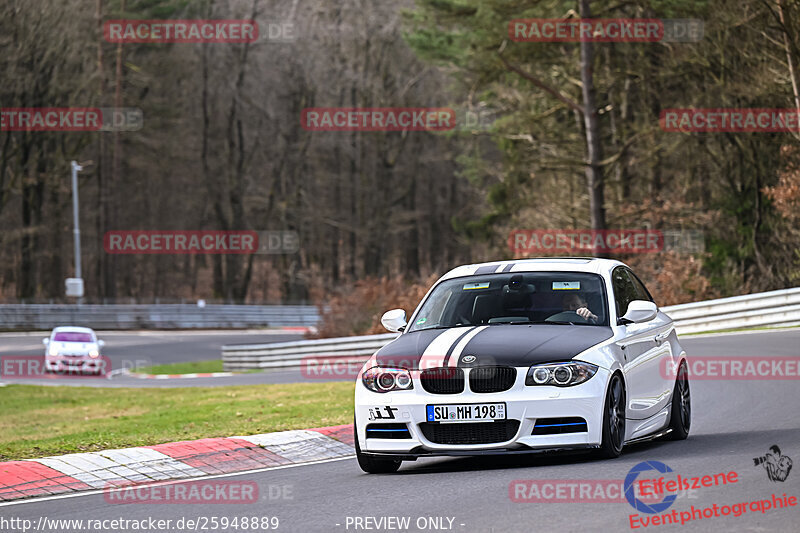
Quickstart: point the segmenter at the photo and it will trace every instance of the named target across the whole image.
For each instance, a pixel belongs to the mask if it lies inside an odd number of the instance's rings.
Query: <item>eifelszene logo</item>
[[[651,470],[655,470],[660,473],[666,473],[674,471],[670,467],[665,464],[658,461],[645,461],[634,466],[627,475],[624,482],[624,493],[627,500],[636,510],[652,514],[659,513],[669,508],[677,498],[677,494],[672,494],[666,495],[661,502],[651,503],[646,503],[637,497],[634,493],[634,484],[640,473]]]

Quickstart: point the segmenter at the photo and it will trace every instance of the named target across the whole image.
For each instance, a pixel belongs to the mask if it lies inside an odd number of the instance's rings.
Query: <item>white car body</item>
[[[45,347],[45,367],[47,371],[56,372],[101,373],[111,369],[105,369],[105,359],[101,357],[101,349],[104,345],[103,340],[98,340],[96,334],[92,329],[83,327],[55,327],[49,337],[42,340]]]
[[[647,301],[631,304],[631,270],[620,261],[586,258],[546,258],[467,265],[453,269],[436,282],[411,316],[407,328],[399,337],[374,354],[363,367],[356,384],[355,417],[359,463],[368,472],[394,471],[401,461],[436,455],[471,455],[581,448],[604,448],[604,416],[608,416],[625,438],[609,456],[618,455],[624,443],[653,438],[670,432],[673,390],[678,390],[674,372],[686,357],[670,318]],[[449,280],[463,281],[464,295],[456,293],[460,285],[450,284],[448,302],[472,301],[472,321],[478,313],[480,295],[465,295],[469,288],[483,290],[487,295],[481,303],[499,299],[523,302],[556,297],[556,288],[580,286],[580,282],[552,281],[552,294],[547,294],[548,275],[567,281],[571,277],[596,280],[606,301],[605,325],[518,323],[486,323],[414,330],[414,325],[428,320],[419,313],[435,289]],[[568,386],[526,383],[531,366],[555,364],[537,375],[553,377],[556,366],[574,363],[596,368],[596,373],[579,384]],[[441,413],[474,414],[473,409],[457,411],[456,404],[504,404],[506,420],[472,421],[429,421],[435,412],[428,406],[441,407]],[[371,391],[383,371],[374,368],[405,368],[411,378],[411,390]],[[499,376],[495,370],[477,370],[482,366],[516,368],[516,376],[508,389],[495,392],[476,392],[482,376]],[[622,427],[614,420],[614,409],[608,408],[610,381],[614,375],[622,377],[623,394],[616,414],[624,404]],[[433,389],[450,387],[430,381],[437,371],[457,385],[463,370],[463,393],[444,393]],[[396,330],[406,324],[401,310],[384,314],[384,326]],[[617,298],[627,298],[628,316],[623,321],[617,309]],[[690,416],[688,382],[686,378],[686,420],[683,437],[688,433]],[[497,294],[491,292],[492,280],[507,281]],[[429,371],[423,388],[420,374],[432,368],[449,370]],[[511,370],[502,370],[511,384]],[[399,372],[392,377],[407,380]],[[474,385],[469,376],[477,372]]]

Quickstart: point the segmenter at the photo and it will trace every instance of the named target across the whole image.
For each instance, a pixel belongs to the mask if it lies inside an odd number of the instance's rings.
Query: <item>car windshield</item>
[[[59,332],[54,335],[53,340],[61,342],[81,342],[86,343],[93,342],[92,335],[88,333],[78,332]]]
[[[408,331],[472,325],[516,324],[543,324],[608,325],[608,315],[602,277],[595,274],[564,272],[528,272],[462,277],[443,282],[436,287],[425,301]]]

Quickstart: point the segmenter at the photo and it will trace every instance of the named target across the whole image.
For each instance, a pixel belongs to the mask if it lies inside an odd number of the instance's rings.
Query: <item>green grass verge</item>
[[[200,361],[186,362],[158,365],[147,367],[143,367],[136,369],[135,373],[146,374],[180,374],[203,373],[223,372],[223,364],[222,360],[209,360],[205,361]],[[261,372],[261,369],[253,369],[249,370],[243,371],[237,373],[254,373]]]
[[[224,437],[352,423],[354,384],[349,382],[289,384],[224,387],[151,388],[104,388],[9,385],[0,389],[2,404],[0,411],[0,461],[154,444],[211,437]]]
[[[134,372],[145,374],[177,374],[200,373],[223,372],[223,364],[222,360],[208,360],[206,361],[199,361],[185,362],[169,364],[155,365],[148,367],[137,368]]]

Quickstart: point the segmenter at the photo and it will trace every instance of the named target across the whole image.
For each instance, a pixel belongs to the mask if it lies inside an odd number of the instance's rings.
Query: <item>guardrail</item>
[[[671,306],[660,308],[673,319],[679,334],[688,334],[700,332],[769,326],[783,326],[800,325],[800,287],[789,289]],[[376,351],[395,338],[397,334],[389,334],[323,339],[259,345],[236,345],[222,346],[223,367],[227,371],[260,368],[299,368],[307,357],[318,359],[333,358],[342,362],[363,363]]]
[[[222,348],[223,367],[224,371],[260,368],[299,368],[304,358],[335,358],[339,361],[364,362],[376,351],[399,335],[395,333],[311,340],[255,345],[229,345]]]
[[[675,322],[678,333],[682,334],[773,326],[785,326],[800,325],[800,287],[788,289],[671,306],[662,308]]]
[[[65,325],[90,327],[94,329],[178,329],[229,328],[233,329],[265,327],[309,327],[318,325],[319,315],[316,306],[306,305],[287,306],[275,305],[208,305],[201,307],[191,304],[143,305],[114,304],[110,305],[47,305],[43,304],[25,305],[4,305],[0,306],[0,330],[28,330],[35,329],[46,330]]]

